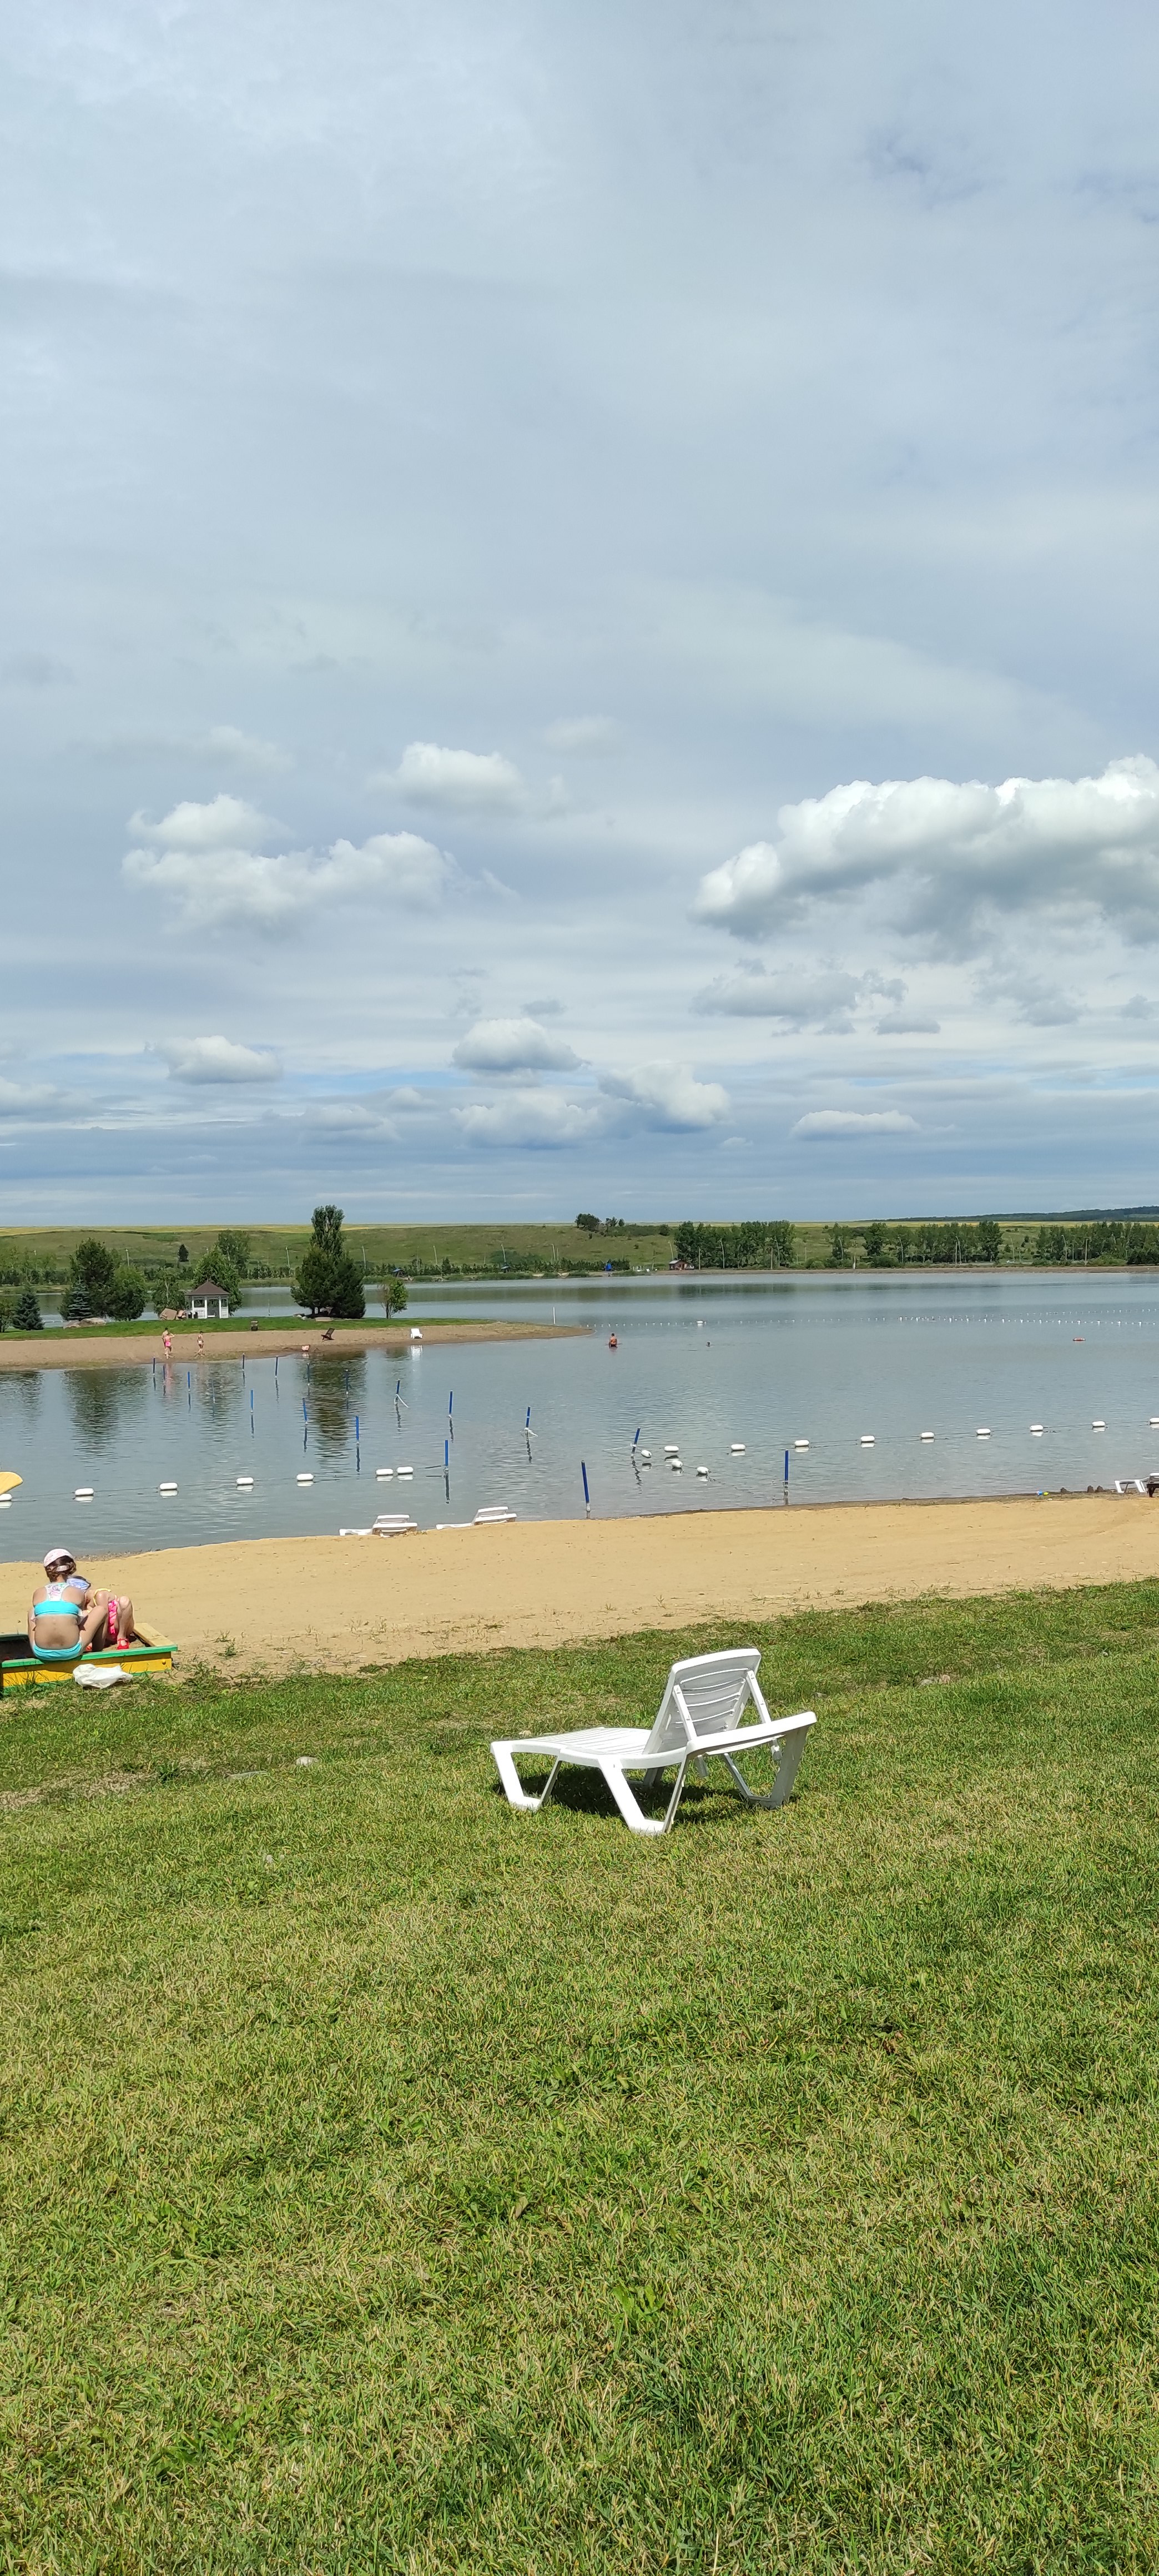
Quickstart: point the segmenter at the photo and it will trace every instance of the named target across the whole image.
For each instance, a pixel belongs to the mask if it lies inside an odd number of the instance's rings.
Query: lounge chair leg
[[[727,1754],[721,1755],[739,1793],[747,1803],[766,1809],[774,1809],[783,1805],[791,1795],[802,1756],[807,1731],[802,1729],[780,1741],[775,1741],[771,1749],[780,1756],[773,1785],[767,1793],[754,1792],[748,1785],[733,1758]]]
[[[560,1765],[558,1760],[553,1763],[548,1779],[541,1793],[535,1796],[528,1794],[523,1788],[516,1769],[510,1744],[493,1743],[491,1748],[505,1793],[511,1806],[526,1812],[537,1812],[550,1796]]]
[[[643,1813],[621,1767],[612,1761],[600,1765],[602,1775],[629,1830],[653,1837],[666,1833],[676,1812],[686,1773],[686,1763],[680,1764],[673,1796],[663,1821],[649,1819]]]

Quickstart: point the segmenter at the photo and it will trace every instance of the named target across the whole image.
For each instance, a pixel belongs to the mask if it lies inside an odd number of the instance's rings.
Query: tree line
[[[789,1220],[753,1221],[733,1225],[705,1224],[687,1221],[677,1226],[672,1240],[675,1259],[695,1267],[727,1270],[766,1269],[792,1266],[796,1260],[796,1228]]]
[[[192,1291],[202,1280],[215,1282],[233,1310],[241,1304],[244,1281],[251,1275],[249,1234],[225,1227],[195,1270],[190,1268],[185,1245],[179,1249],[179,1266],[129,1263],[95,1235],[80,1239],[72,1254],[60,1285],[62,1314],[67,1322],[103,1319],[137,1321],[150,1303],[159,1314],[186,1309]],[[313,1210],[311,1238],[290,1287],[295,1301],[312,1314],[361,1319],[365,1312],[365,1278],[344,1244],[344,1210],[328,1203]],[[0,1331],[9,1325],[24,1333],[43,1329],[37,1288],[26,1278],[14,1298],[0,1294]],[[403,1310],[408,1299],[404,1282],[389,1275],[382,1285],[387,1314]]]

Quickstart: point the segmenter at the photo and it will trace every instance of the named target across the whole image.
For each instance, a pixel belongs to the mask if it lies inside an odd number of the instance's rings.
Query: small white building
[[[230,1312],[229,1302],[225,1291],[216,1283],[211,1280],[205,1280],[193,1291],[188,1300],[188,1312],[193,1319],[201,1321],[228,1319]]]

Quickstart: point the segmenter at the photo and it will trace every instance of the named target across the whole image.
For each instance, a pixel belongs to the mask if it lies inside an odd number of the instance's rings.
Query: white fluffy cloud
[[[695,1008],[702,1013],[768,1018],[792,1028],[849,1029],[852,1009],[868,995],[878,993],[901,999],[905,988],[895,980],[885,983],[873,976],[858,977],[842,970],[805,971],[797,972],[749,972],[719,977],[696,997]]]
[[[720,1084],[697,1081],[688,1067],[662,1059],[627,1071],[611,1071],[602,1077],[600,1089],[610,1098],[642,1114],[645,1124],[677,1131],[697,1131],[714,1126],[727,1116],[730,1106],[729,1095]]]
[[[527,791],[519,769],[499,751],[483,754],[416,740],[406,746],[396,771],[376,773],[375,784],[391,787],[413,803],[466,812],[511,811],[524,805]]]
[[[515,1018],[493,1018],[478,1020],[453,1049],[453,1062],[461,1069],[483,1076],[510,1075],[577,1069],[580,1061],[572,1048],[561,1039],[553,1037],[530,1016]]]
[[[208,931],[243,923],[264,931],[284,931],[326,905],[379,895],[416,912],[435,910],[458,875],[454,862],[431,843],[409,832],[373,835],[360,847],[340,838],[321,857],[307,850],[270,854],[260,847],[276,829],[256,808],[224,792],[204,804],[186,799],[154,826],[136,814],[131,822],[140,839],[122,861],[129,882],[169,898],[181,923]]]
[[[801,1138],[833,1139],[844,1137],[863,1137],[919,1133],[918,1122],[910,1115],[896,1111],[861,1113],[849,1111],[823,1110],[808,1113],[797,1121],[790,1133]]]
[[[478,1145],[559,1148],[591,1138],[604,1124],[598,1102],[572,1100],[556,1090],[515,1090],[497,1102],[472,1104],[452,1113],[467,1142]]]
[[[77,1095],[47,1084],[23,1084],[0,1078],[0,1119],[11,1120],[50,1118],[75,1113],[85,1105]]]
[[[249,1084],[281,1080],[282,1069],[279,1059],[271,1050],[254,1048],[228,1039],[223,1035],[210,1035],[165,1043],[156,1050],[167,1062],[171,1076],[185,1083],[212,1084]]]
[[[1112,761],[1100,777],[1007,780],[998,787],[928,777],[877,784],[857,781],[779,810],[777,842],[757,842],[702,878],[695,906],[696,917],[750,939],[803,919],[819,903],[841,901],[872,886],[895,885],[900,928],[925,933],[960,953],[987,945],[998,916],[1017,912],[1075,917],[1096,912],[1133,940],[1159,938],[1159,767],[1144,754]]]

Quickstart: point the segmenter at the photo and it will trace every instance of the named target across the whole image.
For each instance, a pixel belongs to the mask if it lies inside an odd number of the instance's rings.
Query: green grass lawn
[[[5,1698],[0,1735],[3,1965],[0,2566],[19,2571],[532,2571],[1153,2571],[1159,2559],[1159,1808],[1155,1754],[1159,1584],[1032,1599],[801,1617],[762,1637],[771,1705],[819,1710],[792,1806],[769,1814],[693,1788],[666,1843],[634,1841],[582,1774],[538,1819],[510,1814],[495,1791],[486,1738],[521,1726],[651,1715],[670,1656],[738,1633],[413,1665],[360,1678],[227,1688],[204,1676],[97,1699],[65,1688]]]

